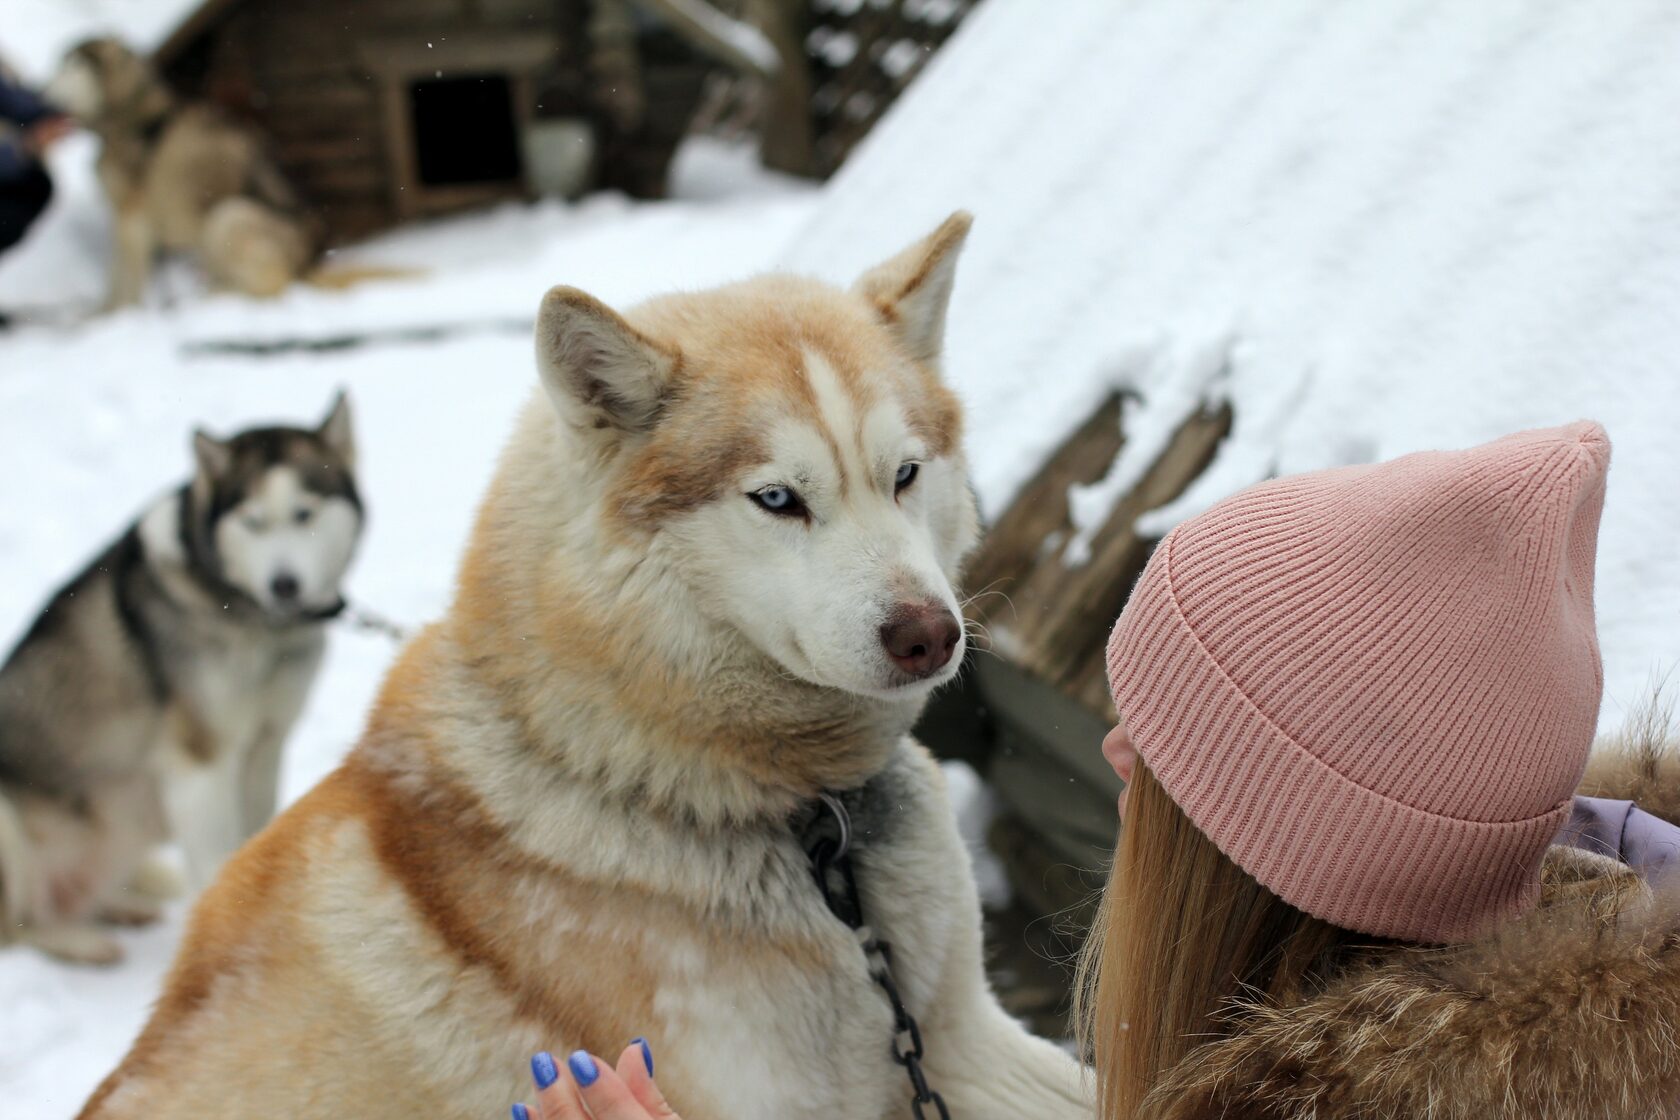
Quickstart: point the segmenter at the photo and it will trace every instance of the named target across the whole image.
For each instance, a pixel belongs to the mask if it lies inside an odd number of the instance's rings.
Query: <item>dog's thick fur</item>
[[[113,38],[96,38],[72,48],[44,94],[99,136],[102,145],[96,171],[113,216],[115,241],[107,308],[119,308],[141,300],[157,254],[173,252],[191,255],[216,285],[256,296],[273,296],[304,275],[321,249],[321,230],[269,154],[255,130],[205,102],[183,102],[170,90],[148,60]]]
[[[1486,940],[1447,949],[1390,949],[1294,1006],[1251,1006],[1237,1010],[1234,1035],[1191,1052],[1147,1101],[1143,1114],[1164,1120],[1386,1118],[1428,1117],[1432,1120],[1639,1120],[1680,1115],[1680,898],[1669,888],[1655,895],[1632,870],[1610,859],[1560,847],[1547,854],[1541,907]],[[1581,791],[1590,795],[1637,800],[1641,807],[1680,824],[1680,744],[1653,737],[1660,721],[1638,727],[1641,737],[1596,755]]]
[[[967,219],[959,216],[846,291],[783,276],[659,300],[622,317],[574,289],[549,292],[537,324],[544,392],[525,411],[482,508],[449,615],[415,639],[389,674],[363,738],[345,764],[240,853],[201,902],[151,1023],[83,1112],[89,1118],[227,1115],[492,1116],[530,1090],[525,1058],[541,1047],[614,1053],[635,1034],[651,1039],[668,1097],[686,1119],[909,1116],[910,1084],[891,1056],[892,1016],[853,933],[824,907],[797,834],[820,791],[842,791],[854,814],[856,871],[868,922],[894,949],[897,981],[927,1043],[926,1074],[959,1118],[1087,1116],[1075,1061],[1006,1017],[984,980],[977,895],[936,764],[907,734],[929,692],[957,669],[907,677],[883,653],[883,628],[906,604],[957,611],[950,580],[977,533],[954,398],[937,379],[945,307]],[[771,512],[767,493],[797,491],[804,513]]]
[[[159,501],[52,598],[0,668],[0,907],[8,934],[70,959],[102,964],[118,958],[121,947],[95,924],[102,920],[144,920],[155,907],[157,889],[135,891],[148,851],[171,836],[181,843],[193,884],[203,886],[225,858],[273,817],[282,744],[304,703],[322,655],[325,621],[341,604],[338,586],[359,534],[362,515],[351,472],[353,453],[348,406],[342,397],[319,429],[257,428],[223,441],[198,433],[193,440],[199,468],[191,481]]]

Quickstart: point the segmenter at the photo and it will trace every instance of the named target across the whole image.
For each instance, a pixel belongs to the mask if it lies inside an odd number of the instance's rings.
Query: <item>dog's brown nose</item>
[[[945,607],[935,601],[915,606],[901,606],[881,628],[882,643],[894,664],[904,671],[917,677],[927,677],[948,664],[963,632],[958,619]]]

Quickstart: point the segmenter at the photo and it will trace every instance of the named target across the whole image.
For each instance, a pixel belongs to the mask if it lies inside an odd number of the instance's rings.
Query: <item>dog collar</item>
[[[296,617],[301,621],[327,621],[338,618],[344,613],[348,605],[345,599],[341,596],[336,599],[334,603],[322,608],[300,612]]]

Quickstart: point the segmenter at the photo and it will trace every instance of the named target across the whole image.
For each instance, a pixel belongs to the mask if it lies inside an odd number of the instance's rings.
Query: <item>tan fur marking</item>
[[[687,365],[673,383],[673,395],[683,400],[682,419],[673,419],[634,452],[613,500],[623,523],[645,529],[725,495],[735,477],[766,457],[762,439],[766,407],[790,408],[822,436],[845,476],[839,433],[829,432],[807,370],[806,352],[815,353],[833,372],[851,401],[859,424],[884,391],[896,397],[933,456],[953,455],[960,443],[960,409],[954,395],[941,384],[936,373],[882,343],[882,333],[857,302],[820,285],[786,277],[770,277],[713,292],[661,299],[637,311],[632,320],[650,340],[682,331]]]
[[[470,549],[463,568],[454,632],[470,654],[473,675],[502,700],[503,714],[527,728],[531,738],[541,738],[542,714],[558,695],[567,695],[574,718],[609,710],[642,733],[691,758],[694,765],[729,766],[797,800],[825,788],[843,788],[858,779],[860,729],[850,705],[819,707],[816,715],[789,724],[787,712],[716,711],[709,705],[705,682],[686,678],[607,604],[593,600],[568,583],[550,582],[534,597],[509,594],[515,576],[505,565],[519,559],[494,546]],[[401,663],[394,669],[369,733],[379,730],[385,709],[424,692],[425,684],[407,684],[408,670]],[[620,673],[616,666],[636,665],[636,673]]]
[[[285,934],[277,932],[288,924],[288,890],[311,845],[311,839],[326,822],[355,814],[357,795],[338,773],[329,777],[272,822],[258,840],[245,846],[228,862],[212,888],[197,903],[153,1014],[122,1063],[101,1083],[79,1114],[80,1119],[96,1116],[102,1103],[127,1079],[147,1073],[177,1031],[204,1004],[218,978],[238,970],[262,967],[258,946],[286,942]]]
[[[906,402],[909,411],[911,427],[927,444],[933,457],[942,457],[954,454],[962,440],[962,419],[961,408],[954,393],[937,380],[929,371],[921,370],[925,380],[919,393],[910,395]]]
[[[177,699],[169,708],[166,716],[168,737],[190,758],[199,763],[211,763],[216,754],[216,736],[189,708],[183,700]]]
[[[561,1037],[600,1047],[623,1038],[629,1022],[652,1015],[649,963],[636,959],[635,951],[568,930],[568,959],[588,962],[573,975],[534,975],[520,970],[517,960],[490,932],[507,920],[518,921],[507,890],[528,876],[540,881],[544,890],[563,887],[577,913],[600,908],[607,892],[573,880],[563,868],[518,858],[505,833],[487,822],[471,798],[444,782],[427,783],[422,813],[394,791],[390,780],[356,758],[345,770],[367,807],[367,823],[376,852],[386,873],[402,886],[428,926],[464,965],[485,969],[513,999],[519,1016],[544,1022]],[[597,970],[609,960],[617,972],[613,998],[596,1001],[560,998],[560,992],[574,993],[602,982]],[[495,853],[493,866],[486,867],[485,855]]]

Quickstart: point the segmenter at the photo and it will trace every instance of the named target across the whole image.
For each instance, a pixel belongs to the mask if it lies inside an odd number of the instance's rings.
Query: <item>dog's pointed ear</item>
[[[536,323],[536,346],[539,371],[547,392],[561,416],[586,428],[615,430],[624,433],[644,433],[658,423],[678,360],[677,353],[642,334],[610,307],[576,288],[557,286],[545,294]]]
[[[935,231],[888,260],[864,273],[854,285],[854,292],[869,301],[897,333],[916,361],[936,363],[942,350],[947,309],[953,286],[957,259],[972,224],[972,215],[960,210],[946,219]]]
[[[232,453],[230,444],[214,437],[201,428],[196,428],[193,433],[192,442],[199,480],[209,482],[225,474],[232,465]]]
[[[353,416],[347,392],[341,389],[337,393],[329,411],[316,430],[317,437],[337,454],[347,466],[354,467],[356,453],[353,426]]]

